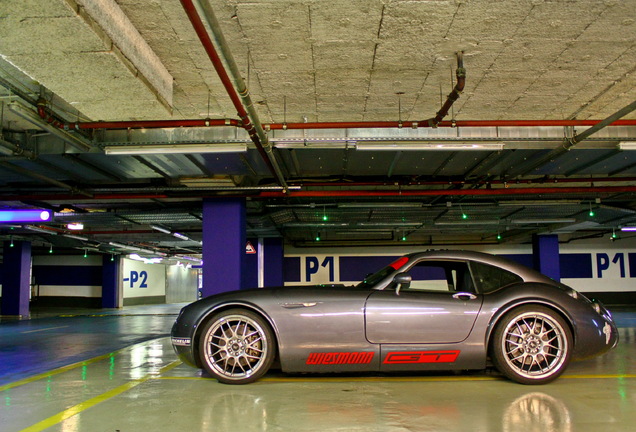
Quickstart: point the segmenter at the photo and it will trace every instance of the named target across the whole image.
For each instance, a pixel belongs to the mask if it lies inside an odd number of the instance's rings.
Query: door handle
[[[319,302],[306,302],[302,303],[284,303],[280,305],[284,308],[292,309],[297,308],[303,308],[316,306]]]
[[[455,299],[466,301],[469,300],[473,300],[477,298],[477,296],[471,293],[465,292],[461,292],[454,294],[452,297]]]

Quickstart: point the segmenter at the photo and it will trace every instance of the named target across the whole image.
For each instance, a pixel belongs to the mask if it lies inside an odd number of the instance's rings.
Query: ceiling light
[[[241,143],[227,144],[225,143],[208,143],[204,144],[173,144],[151,145],[128,145],[104,146],[104,152],[108,155],[136,155],[157,154],[212,153],[238,153],[247,151],[247,143]]]
[[[82,241],[88,241],[89,239],[85,237],[75,235],[67,234],[61,234],[65,237]]]
[[[573,223],[577,220],[573,218],[555,218],[553,219],[518,219],[509,221],[513,224],[541,224],[562,223]]]
[[[84,227],[83,223],[70,223],[66,225],[66,228],[70,230],[83,230],[84,228]]]
[[[623,227],[622,226],[621,231],[626,232],[636,232],[636,226],[629,226],[627,227]]]
[[[414,143],[410,142],[404,143],[397,142],[387,143],[364,143],[358,142],[356,148],[362,151],[422,151],[426,150],[457,151],[499,151],[504,149],[504,143],[471,143],[467,142],[463,143],[434,143],[430,142],[422,143]]]
[[[477,225],[499,225],[501,221],[497,220],[486,220],[482,221],[474,220],[469,221],[444,221],[434,222],[434,226],[456,226]]]
[[[173,232],[172,235],[173,236],[179,239],[186,241],[190,241],[191,239],[188,237],[184,235],[177,232]]]
[[[158,226],[154,225],[150,225],[150,229],[151,228],[157,231],[167,234],[171,234],[171,231],[168,229]]]
[[[381,209],[386,208],[421,208],[425,206],[429,206],[431,205],[415,202],[394,203],[387,202],[389,203],[347,203],[337,204],[338,208],[379,208]]]
[[[636,141],[621,141],[623,142],[619,142],[618,146],[620,150],[636,150]]]
[[[56,232],[51,230],[30,225],[26,225],[22,227],[28,230],[36,232],[41,233],[56,235],[58,233]]]
[[[0,222],[43,222],[50,221],[52,215],[50,211],[38,209],[34,210],[19,210],[0,210]]]

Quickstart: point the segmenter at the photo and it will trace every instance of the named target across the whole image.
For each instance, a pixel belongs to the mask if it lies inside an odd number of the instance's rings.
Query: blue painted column
[[[283,269],[283,262],[284,258],[282,238],[248,238],[247,241],[255,248],[256,254],[249,254],[246,249],[245,263],[246,267],[244,273],[245,277],[244,281],[245,283],[244,287],[252,288],[274,286],[281,286],[284,284]]]
[[[247,276],[244,276],[245,262],[246,228],[245,220],[246,216],[246,208],[245,199],[239,198],[229,198],[225,199],[204,199],[203,204],[203,284],[202,293],[203,297],[218,293],[240,289],[246,286]]]
[[[120,301],[119,284],[120,261],[119,256],[103,255],[102,264],[102,308],[117,308],[121,307]]]
[[[533,262],[534,268],[549,277],[557,281],[560,281],[560,269],[559,248],[558,235],[533,235]]]
[[[10,241],[5,241],[3,245],[3,254],[4,258],[3,267],[3,277],[1,315],[24,316],[29,316],[30,285],[31,265],[31,243],[23,241],[13,241],[13,247]]]
[[[259,241],[259,254],[262,253],[262,257],[259,257],[259,271],[263,271],[263,286],[280,286],[284,285],[283,268],[284,257],[283,242],[283,238],[264,238]]]

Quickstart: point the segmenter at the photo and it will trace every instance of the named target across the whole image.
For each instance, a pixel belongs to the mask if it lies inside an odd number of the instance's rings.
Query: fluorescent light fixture
[[[295,141],[291,140],[287,141],[271,140],[270,141],[275,148],[284,149],[316,149],[339,150],[356,148],[356,142],[351,142],[333,141],[329,142],[310,140]]]
[[[149,257],[151,258],[142,257],[137,254],[130,254],[127,258],[134,260],[141,261],[147,264],[157,264],[162,262],[163,258],[159,257]]]
[[[154,225],[150,225],[151,228],[157,231],[167,234],[171,234],[171,231],[168,229],[158,226]]]
[[[150,145],[128,145],[104,146],[104,152],[108,155],[130,155],[175,154],[217,153],[239,153],[247,151],[247,143],[234,143],[230,144],[224,143],[210,143],[208,144],[172,144]]]
[[[434,226],[452,226],[483,225],[498,225],[502,222],[498,220],[487,220],[483,221],[471,220],[465,220],[461,221],[446,221],[434,222]]]
[[[421,208],[425,206],[429,207],[430,205],[425,205],[419,202],[406,202],[402,203],[390,202],[384,203],[344,203],[336,205],[339,208],[372,208],[376,209],[393,208]]]
[[[61,234],[65,237],[82,241],[88,241],[89,239],[85,237],[75,235],[67,234]]]
[[[0,223],[7,222],[45,222],[51,220],[52,213],[47,210],[0,210]]]
[[[636,226],[629,226],[627,227],[623,227],[622,226],[621,231],[626,232],[636,232]]]
[[[431,150],[450,151],[499,151],[504,149],[504,143],[483,143],[479,142],[449,143],[435,143],[431,142],[421,143],[404,142],[406,143],[394,142],[388,143],[358,142],[356,146],[357,150],[364,151],[427,151]]]
[[[184,235],[177,232],[173,232],[172,235],[173,236],[176,238],[186,241],[190,241],[191,239],[188,237]]]
[[[194,262],[200,264],[203,262],[202,259],[185,255],[175,255],[174,258],[186,260]]]
[[[619,142],[618,146],[620,150],[636,150],[636,141],[623,141]]]
[[[22,227],[24,228],[31,231],[48,234],[56,235],[58,233],[56,232],[51,230],[30,225],[26,225]]]
[[[122,249],[139,252],[150,254],[154,254],[162,256],[166,256],[167,254],[153,250],[141,248],[134,246],[125,245],[120,243],[114,242],[107,243],[111,246]]]
[[[510,223],[515,224],[542,224],[563,223],[573,223],[577,220],[573,218],[555,218],[553,219],[515,219],[510,221]]]
[[[83,223],[70,223],[66,225],[66,228],[70,230],[83,230],[84,228],[84,227]]]
[[[235,182],[231,177],[223,176],[215,176],[211,177],[203,177],[183,178],[179,179],[179,184],[189,187],[228,187],[235,188],[236,186]]]

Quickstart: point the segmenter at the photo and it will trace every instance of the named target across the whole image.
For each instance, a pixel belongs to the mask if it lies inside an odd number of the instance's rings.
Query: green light
[[[596,216],[595,215],[595,212],[592,210],[589,211],[589,216],[592,217]]]
[[[402,238],[402,241],[406,241],[407,239],[406,235],[405,237],[404,235]]]
[[[53,252],[53,247],[54,246],[50,245],[49,254],[52,254]]]
[[[320,236],[316,236],[315,239],[316,242],[319,242],[321,240]]]
[[[497,236],[497,240],[501,240],[502,238],[501,234],[498,233]]]
[[[86,249],[83,256],[85,258],[87,258],[88,257]]]
[[[468,215],[464,213],[462,213],[462,219],[466,220],[467,218],[468,220]]]
[[[326,214],[324,215],[323,215],[322,219],[323,221],[327,221],[328,220],[328,216]]]

